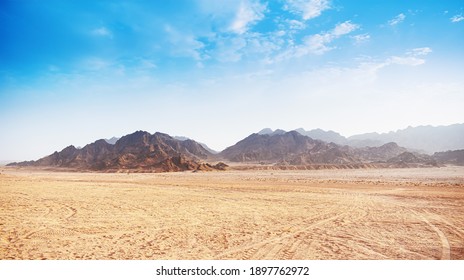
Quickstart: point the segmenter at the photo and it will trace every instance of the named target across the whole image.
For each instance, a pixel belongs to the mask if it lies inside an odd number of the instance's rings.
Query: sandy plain
[[[0,259],[325,259],[464,259],[464,167],[400,169],[321,170],[303,171],[257,171],[193,172],[149,174],[52,172],[45,170],[4,168],[0,169]]]

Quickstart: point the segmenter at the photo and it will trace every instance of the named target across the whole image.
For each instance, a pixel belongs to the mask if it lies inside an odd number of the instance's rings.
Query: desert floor
[[[0,259],[464,259],[464,167],[447,167],[443,168],[288,171],[235,171],[198,173],[124,174],[54,172],[43,170],[4,168],[0,169]]]

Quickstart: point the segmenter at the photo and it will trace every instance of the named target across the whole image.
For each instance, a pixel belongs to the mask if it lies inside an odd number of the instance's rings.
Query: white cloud
[[[237,12],[235,18],[230,27],[230,30],[238,34],[242,34],[248,31],[250,25],[264,18],[264,13],[266,10],[266,5],[259,2],[260,1],[242,0]]]
[[[392,57],[388,59],[385,66],[396,64],[398,65],[417,66],[425,63],[425,60],[421,58],[418,58],[414,56],[406,56],[400,57],[396,56],[392,56]]]
[[[223,62],[236,62],[242,59],[242,50],[246,45],[246,41],[244,38],[236,37],[234,38],[220,38],[217,42],[216,48],[212,54],[218,61]]]
[[[416,48],[411,50],[411,51],[407,53],[414,56],[421,56],[426,55],[432,52],[432,49],[428,47],[425,47],[421,48]]]
[[[105,27],[99,27],[101,28],[97,28],[91,31],[91,34],[95,35],[93,36],[98,36],[112,38],[113,36],[112,32],[108,29]]]
[[[422,48],[416,48],[406,52],[406,54],[402,56],[392,56],[386,59],[382,62],[372,63],[367,63],[370,65],[370,69],[374,72],[376,72],[381,69],[391,65],[396,65],[415,66],[422,65],[427,61],[423,57],[432,52],[432,49],[428,47],[424,47]]]
[[[157,65],[150,60],[146,59],[142,59],[140,62],[140,69],[149,70],[149,69],[153,69],[157,68]]]
[[[389,21],[388,22],[389,25],[394,26],[398,24],[403,22],[405,20],[406,16],[402,13],[401,13]]]
[[[169,36],[169,40],[172,45],[172,49],[171,50],[172,54],[177,56],[184,57],[190,57],[198,61],[203,59],[202,50],[204,48],[204,44],[196,39],[194,35],[191,34],[187,34],[180,32],[171,26],[167,24],[164,29]]]
[[[301,57],[310,54],[321,55],[335,48],[328,45],[336,39],[342,36],[350,33],[358,29],[359,25],[351,23],[350,21],[346,21],[337,25],[331,30],[327,32],[308,36],[303,39],[303,44],[289,47],[285,52],[278,55],[272,60],[269,62],[276,62],[280,61],[294,57]]]
[[[451,22],[456,23],[464,20],[464,16],[461,14],[460,15],[456,15],[450,18]]]
[[[386,60],[384,64],[384,66],[392,65],[394,64],[399,65],[416,66],[426,63],[425,59],[420,57],[425,56],[432,52],[432,49],[428,47],[425,47],[421,48],[415,48],[405,53],[407,54],[403,56],[393,56]]]
[[[294,13],[301,14],[304,20],[308,20],[317,17],[321,15],[324,10],[330,9],[330,0],[287,0],[287,3],[284,8]]]
[[[298,57],[311,53],[320,55],[332,49],[332,48],[327,46],[327,44],[331,42],[334,38],[329,34],[316,34],[305,38],[305,45],[298,49],[295,56]]]
[[[299,30],[304,29],[306,28],[306,24],[300,21],[291,19],[293,20],[286,20],[287,25],[288,23],[288,28],[292,29],[293,30]]]
[[[304,47],[308,53],[318,54],[322,54],[334,48],[326,45],[330,44],[334,40],[342,36],[350,33],[359,28],[359,25],[351,23],[349,20],[338,25],[333,29],[327,33],[313,35],[305,38],[305,45]]]
[[[337,25],[332,31],[331,34],[332,37],[337,38],[343,35],[345,35],[359,28],[359,25],[354,24],[349,21],[347,21]]]
[[[350,38],[354,39],[356,45],[357,44],[361,44],[365,42],[369,41],[370,37],[370,35],[366,33],[367,34],[361,34],[353,36]]]

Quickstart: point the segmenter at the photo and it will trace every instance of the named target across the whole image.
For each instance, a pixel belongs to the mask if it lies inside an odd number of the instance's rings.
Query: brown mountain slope
[[[199,144],[192,140],[187,140],[183,141],[177,140],[166,134],[160,133],[151,134],[144,131],[138,131],[122,137],[113,145],[102,139],[87,145],[81,149],[70,146],[60,151],[36,161],[17,163],[11,165],[28,166],[61,167],[72,168],[82,170],[97,170],[106,171],[129,170],[135,170],[158,171],[163,172],[172,171],[195,170],[201,166],[200,161],[208,158],[211,154]]]
[[[324,164],[339,165],[371,163],[387,163],[389,159],[394,158],[394,160],[389,162],[389,166],[398,163],[405,163],[400,159],[396,159],[400,154],[407,152],[407,149],[399,146],[395,143],[388,143],[378,147],[353,148],[348,146],[341,146],[334,143],[328,143],[305,136],[295,131],[291,131],[284,133],[261,133],[253,134],[242,140],[233,146],[229,147],[219,154],[223,158],[233,162],[274,164],[283,165],[303,165]],[[423,157],[415,157],[417,163],[424,163]]]
[[[323,144],[324,142],[311,139],[302,135],[295,131],[291,131],[283,134],[275,134],[271,135],[265,134],[253,134],[221,152],[218,156],[234,162],[262,162],[273,163],[281,160],[290,157],[300,154],[313,148],[319,144]]]

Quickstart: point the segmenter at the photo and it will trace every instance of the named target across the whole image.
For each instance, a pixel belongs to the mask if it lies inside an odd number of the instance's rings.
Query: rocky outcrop
[[[198,143],[190,139],[182,141],[173,138],[169,135],[157,132],[153,135],[144,131],[138,131],[131,134],[124,136],[117,140],[115,144],[111,144],[107,141],[102,139],[78,149],[73,146],[67,147],[61,151],[35,161],[31,161],[11,164],[9,165],[25,166],[60,167],[81,170],[110,171],[137,170],[160,172],[195,170],[201,166],[201,161],[206,159],[212,154],[204,148]],[[215,167],[214,165],[210,165],[210,169],[215,169],[222,170],[222,166]]]

